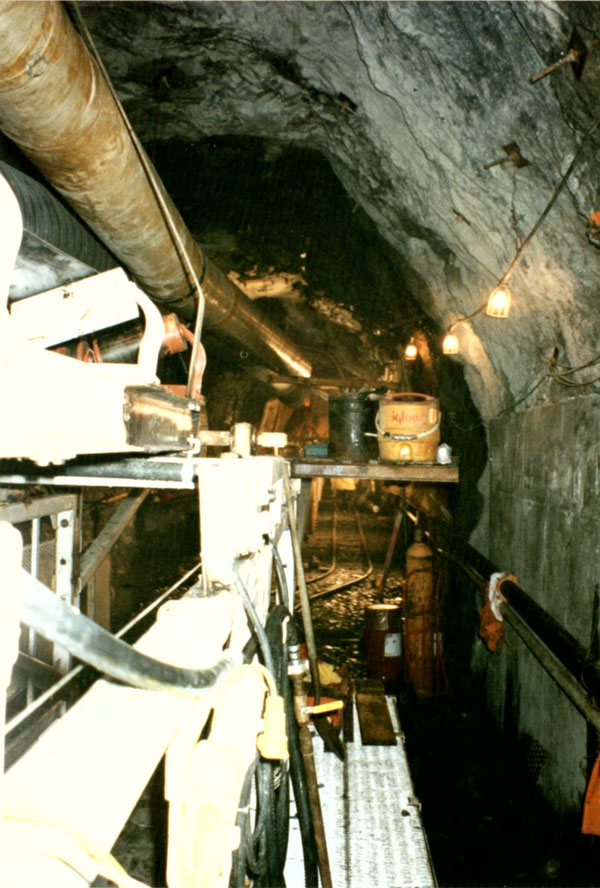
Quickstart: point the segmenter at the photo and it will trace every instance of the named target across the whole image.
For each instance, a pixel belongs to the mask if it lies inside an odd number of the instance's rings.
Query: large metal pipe
[[[600,661],[590,657],[589,651],[574,638],[565,628],[534,601],[513,581],[505,580],[502,585],[502,595],[505,599],[501,607],[503,617],[565,694],[593,728],[600,734],[600,711],[596,701],[600,700]],[[497,572],[497,567],[469,544],[464,543],[457,546],[460,555],[456,555],[438,547],[438,552],[458,564],[471,580],[483,593],[487,586],[486,578]]]
[[[4,2],[0,3],[0,129],[16,143],[158,303],[168,304],[183,316],[192,317],[195,305],[192,282],[188,279],[136,149],[105,79],[59,2]],[[206,296],[206,324],[229,335],[272,366],[282,363],[293,373],[308,378],[312,369],[299,350],[211,261],[204,257],[157,176],[157,183]]]
[[[507,580],[502,585],[502,593],[513,610],[535,633],[577,680],[581,681],[594,699],[600,700],[600,660],[591,657],[589,650],[569,633],[567,629],[553,617],[514,582]],[[460,552],[469,564],[484,577],[488,577],[498,570],[496,566],[470,545],[465,543]]]

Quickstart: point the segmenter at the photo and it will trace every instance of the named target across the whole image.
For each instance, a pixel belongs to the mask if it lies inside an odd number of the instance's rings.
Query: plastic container
[[[376,421],[379,455],[382,460],[408,462],[434,462],[440,438],[440,413],[438,399],[429,395],[414,393],[401,393],[383,396],[380,400]]]

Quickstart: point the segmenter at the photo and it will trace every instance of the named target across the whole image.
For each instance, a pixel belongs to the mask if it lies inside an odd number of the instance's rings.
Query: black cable
[[[299,644],[299,633],[293,617],[286,606],[279,604],[270,610],[264,629],[261,625],[243,582],[238,575],[239,589],[255,633],[243,649],[244,662],[250,662],[260,649],[262,658],[274,677],[278,690],[285,700],[286,724],[290,752],[289,767],[283,766],[278,790],[274,789],[275,768],[281,766],[259,760],[256,770],[258,817],[254,832],[250,832],[247,820],[243,829],[239,855],[235,860],[235,888],[240,884],[241,873],[246,871],[256,876],[256,884],[271,888],[284,884],[283,872],[287,853],[289,825],[289,778],[291,777],[298,815],[304,859],[305,881],[307,888],[318,888],[318,865],[304,765],[300,749],[298,729],[294,711],[291,685],[287,672],[288,660],[287,643]],[[281,600],[289,599],[287,583],[279,554],[271,543],[276,566]],[[283,636],[283,625],[286,620],[286,640]],[[266,657],[270,657],[271,667],[267,665]]]
[[[287,672],[288,657],[287,652],[288,644],[299,644],[300,637],[295,620],[285,608],[280,606],[272,609],[267,620],[267,633],[275,658],[278,659],[276,633],[282,646],[282,669],[276,679],[280,680],[283,689],[282,694],[285,702],[286,724],[290,757],[289,762],[289,775],[291,779],[296,806],[303,850],[305,881],[306,888],[318,888],[318,862],[304,764],[300,748],[298,726],[295,715],[292,689]],[[287,850],[287,836],[283,837],[283,811],[280,807],[278,825],[280,846],[284,843]],[[281,625],[286,617],[286,642],[283,643]],[[289,808],[286,808],[286,818],[289,818]]]
[[[236,825],[240,831],[240,845],[232,854],[232,867],[230,881],[231,888],[245,888],[246,882],[246,861],[245,846],[246,836],[249,830],[249,806],[251,789],[257,767],[257,756],[246,772],[241,792],[236,820]]]
[[[289,593],[287,581],[283,564],[281,560],[280,554],[273,540],[270,537],[268,541],[272,552],[277,574],[280,602],[289,612],[290,606]]]
[[[65,648],[74,656],[112,678],[142,689],[166,691],[172,694],[189,694],[214,686],[222,675],[231,669],[234,664],[232,657],[224,657],[208,669],[198,670],[176,667],[143,654],[116,637],[63,601],[35,578],[28,575],[22,591],[21,618],[23,622],[48,639]]]
[[[282,762],[271,768],[274,782],[276,775],[276,768],[280,769],[278,789],[273,792],[271,803],[270,822],[274,838],[271,848],[271,876],[274,888],[283,883],[283,873],[287,852],[289,828],[289,771],[287,762]],[[289,617],[289,611],[279,604],[269,612],[265,629],[276,668],[275,679],[279,693],[286,703],[291,694],[288,670],[287,630],[284,637],[284,623]],[[286,719],[286,733],[290,734],[290,726]]]
[[[287,674],[288,657],[287,650],[288,644],[299,645],[300,637],[295,620],[289,610],[289,592],[286,578],[278,551],[272,543],[272,549],[276,563],[278,580],[281,585],[281,596],[286,602],[287,611],[283,608],[273,609],[267,622],[267,635],[271,633],[271,623],[278,615],[281,622],[287,617],[286,630],[286,642],[283,646],[282,658],[284,673],[280,678],[285,703],[287,736],[290,755],[289,764],[289,776],[291,777],[302,842],[306,888],[318,888],[318,860],[303,758],[300,747],[298,728],[295,712],[291,683]]]
[[[272,656],[266,634],[243,581],[238,571],[236,569],[236,584],[242,598],[247,615],[251,623],[259,642],[263,655],[264,664],[271,674],[275,676],[275,671]]]

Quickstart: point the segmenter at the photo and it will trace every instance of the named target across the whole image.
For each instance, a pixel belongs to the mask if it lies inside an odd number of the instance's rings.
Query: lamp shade
[[[418,352],[416,344],[412,338],[406,346],[404,352],[404,356],[406,360],[411,361],[415,360],[417,358]]]
[[[457,354],[459,351],[459,345],[457,336],[453,332],[448,332],[444,337],[442,346],[444,354]]]
[[[500,284],[489,295],[486,311],[487,315],[498,318],[506,318],[510,310],[512,295],[510,288],[505,284]]]

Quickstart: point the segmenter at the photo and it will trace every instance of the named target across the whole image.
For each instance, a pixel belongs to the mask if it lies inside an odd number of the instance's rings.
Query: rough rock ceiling
[[[518,244],[532,228],[600,110],[600,7],[595,3],[511,2],[322,2],[86,3],[84,13],[133,123],[147,144],[157,137],[154,111],[160,103],[160,138],[193,141],[215,135],[253,136],[304,145],[323,153],[349,195],[370,218],[404,263],[404,283],[441,329],[478,307],[510,264]],[[568,184],[511,277],[515,305],[507,321],[480,316],[457,326],[467,381],[484,418],[513,402],[546,369],[546,361],[557,346],[561,360],[576,366],[596,356],[600,330],[598,306],[600,252],[586,237],[588,217],[599,207],[598,131],[589,136]],[[574,25],[590,49],[581,81],[575,79],[571,65],[531,86],[529,77],[566,52]],[[501,147],[515,140],[531,165],[518,169],[510,163],[483,170],[484,164],[504,155]]]

